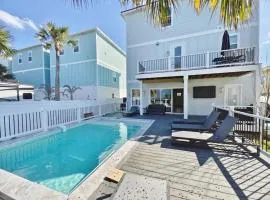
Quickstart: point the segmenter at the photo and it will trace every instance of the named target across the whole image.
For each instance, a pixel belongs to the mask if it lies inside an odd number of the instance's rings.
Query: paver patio
[[[261,159],[247,154],[237,153],[226,151],[237,148],[234,146],[222,145],[220,150],[209,148],[206,149],[185,147],[180,145],[176,146],[171,145],[169,136],[170,132],[170,122],[180,116],[144,116],[138,118],[149,118],[157,120],[139,141],[139,143],[135,150],[131,151],[129,157],[118,167],[128,173],[166,180],[170,199],[270,199],[270,168],[268,163]],[[115,184],[104,181],[100,186],[97,192],[89,199],[112,199],[119,186]]]

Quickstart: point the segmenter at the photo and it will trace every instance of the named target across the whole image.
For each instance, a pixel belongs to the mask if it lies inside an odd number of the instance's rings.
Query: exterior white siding
[[[207,53],[217,52],[214,58],[220,56],[223,34],[226,29],[223,25],[220,19],[218,10],[212,15],[208,8],[203,10],[198,16],[187,0],[181,1],[179,11],[172,11],[172,25],[166,28],[162,28],[155,26],[148,20],[143,8],[130,10],[122,13],[127,25],[127,87],[128,105],[131,106],[131,89],[140,89],[141,80],[143,84],[142,97],[142,105],[145,107],[150,104],[150,89],[157,88],[163,89],[184,88],[183,77],[175,72],[176,76],[172,75],[163,80],[159,79],[159,74],[166,74],[161,70],[170,70],[170,57],[174,57],[175,47],[181,46],[181,57],[200,54],[203,55],[203,59],[207,57]],[[188,114],[199,115],[205,115],[210,112],[212,104],[225,105],[225,87],[229,84],[237,84],[242,88],[241,105],[247,105],[254,104],[258,95],[257,86],[259,82],[255,83],[254,75],[258,69],[258,65],[253,65],[253,68],[248,75],[236,75],[214,78],[192,79],[188,80]],[[238,49],[245,49],[244,52],[248,52],[246,48],[255,48],[253,62],[257,64],[259,60],[259,17],[258,10],[259,4],[257,1],[252,19],[247,24],[242,26],[236,31],[232,30],[228,30],[230,36],[237,36],[236,43]],[[207,86],[212,85],[216,86],[216,98],[212,99],[193,99],[193,86]],[[159,72],[143,71],[142,76],[138,72],[139,61],[151,61],[142,66],[155,65],[160,59],[164,59],[169,68],[163,67]],[[152,79],[153,83],[144,80],[146,76],[150,77],[148,80]],[[231,73],[237,72],[237,69],[232,68]],[[219,68],[212,70],[218,72]],[[212,62],[212,58],[207,60]],[[219,74],[223,73],[221,69]],[[163,65],[162,63],[157,66]],[[176,78],[177,75],[179,82]],[[209,72],[210,74],[215,72]]]

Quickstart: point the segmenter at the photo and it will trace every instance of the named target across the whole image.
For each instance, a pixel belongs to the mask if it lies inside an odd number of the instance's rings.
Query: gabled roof
[[[80,32],[75,33],[70,35],[71,36],[77,36],[89,33],[94,32],[96,33],[109,43],[124,56],[126,56],[126,52],[119,47],[114,41],[109,38],[110,37],[106,35],[100,28],[96,27],[91,29],[90,29]]]

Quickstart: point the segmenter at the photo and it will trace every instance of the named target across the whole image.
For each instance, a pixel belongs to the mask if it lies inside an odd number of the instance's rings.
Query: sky
[[[58,25],[64,26],[68,26],[71,33],[79,32],[96,27],[98,27],[103,31],[117,44],[124,50],[126,49],[126,35],[125,22],[121,16],[120,13],[122,9],[118,0],[96,0],[93,6],[89,4],[88,8],[75,8],[71,5],[70,0],[0,0],[0,25],[4,25],[9,30],[13,36],[12,47],[18,49],[33,45],[40,43],[34,36],[40,26],[51,20]]]

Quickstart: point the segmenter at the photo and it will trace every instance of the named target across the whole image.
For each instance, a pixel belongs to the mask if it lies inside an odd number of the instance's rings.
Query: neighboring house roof
[[[90,29],[80,32],[72,34],[70,35],[72,36],[76,36],[85,34],[93,32],[95,32],[105,40],[109,43],[116,49],[124,56],[126,56],[126,52],[119,47],[114,41],[109,38],[110,37],[106,35],[102,30],[97,27]]]
[[[37,44],[35,45],[30,46],[20,49],[16,49],[17,52],[19,52],[32,49],[38,47],[43,47],[43,45],[41,44]]]

